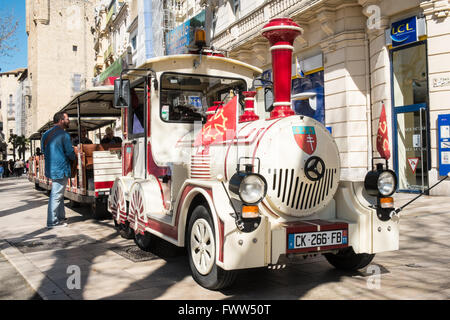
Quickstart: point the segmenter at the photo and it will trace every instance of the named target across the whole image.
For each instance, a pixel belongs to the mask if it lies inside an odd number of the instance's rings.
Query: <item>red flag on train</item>
[[[388,128],[386,119],[386,115],[384,103],[383,103],[380,117],[379,122],[377,136],[377,151],[379,152],[380,156],[387,160],[390,158],[389,140],[388,135]]]
[[[234,98],[223,107],[219,108],[214,115],[206,122],[201,131],[198,135],[195,141],[194,146],[207,146],[213,144],[220,143],[227,140],[235,138],[235,136],[237,125],[238,97],[237,94]]]

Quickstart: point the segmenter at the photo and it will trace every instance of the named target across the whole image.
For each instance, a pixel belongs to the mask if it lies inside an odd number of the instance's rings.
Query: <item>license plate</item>
[[[302,233],[295,233],[289,234],[288,239],[288,249],[298,249],[320,247],[339,245],[347,244],[347,230],[333,230],[329,231],[316,232]]]

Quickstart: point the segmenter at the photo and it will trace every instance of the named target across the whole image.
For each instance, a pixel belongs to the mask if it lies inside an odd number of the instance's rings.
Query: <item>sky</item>
[[[19,25],[13,38],[14,42],[16,46],[17,50],[12,53],[11,57],[5,56],[0,57],[0,67],[2,72],[13,70],[19,68],[27,68],[27,39],[25,17],[25,0],[0,0],[0,16],[5,17],[9,15],[13,16],[15,20],[19,21]]]

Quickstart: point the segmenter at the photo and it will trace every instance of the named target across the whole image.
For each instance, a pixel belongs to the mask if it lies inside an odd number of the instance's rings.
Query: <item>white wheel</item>
[[[215,261],[215,248],[214,237],[213,232],[208,222],[204,219],[197,219],[192,228],[190,243],[191,253],[192,259],[195,267],[199,273],[203,275],[207,275],[212,269],[214,265]]]
[[[186,236],[187,250],[189,258],[189,263],[194,280],[202,286],[208,289],[215,290],[226,288],[232,284],[236,277],[235,271],[231,270],[224,270],[216,265],[216,249],[214,227],[213,221],[207,206],[200,204],[193,211],[188,226],[188,232]]]

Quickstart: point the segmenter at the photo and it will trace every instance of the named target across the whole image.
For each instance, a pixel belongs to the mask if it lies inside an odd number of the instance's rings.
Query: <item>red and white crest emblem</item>
[[[315,128],[311,126],[293,126],[292,128],[295,140],[301,149],[305,152],[310,155],[313,154],[316,149],[317,143],[317,137],[315,133]]]

